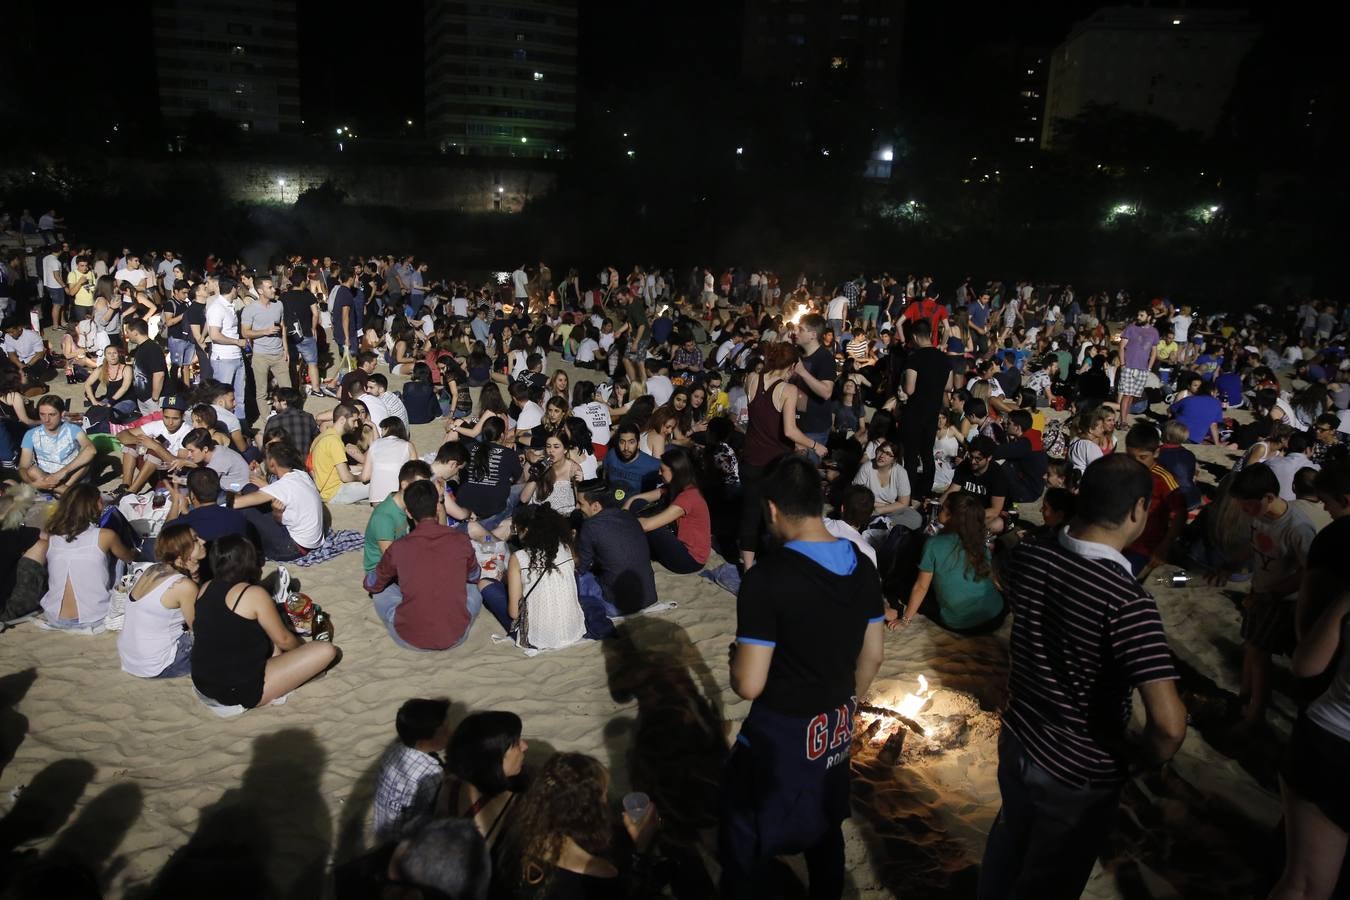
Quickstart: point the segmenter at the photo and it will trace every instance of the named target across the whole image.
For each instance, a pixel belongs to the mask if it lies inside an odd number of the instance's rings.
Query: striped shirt
[[[1006,595],[1014,615],[1011,643],[1011,699],[1003,721],[1022,743],[1029,757],[1055,778],[1074,787],[1090,788],[1120,783],[1127,775],[1126,762],[1112,747],[1121,744],[1130,714],[1132,690],[1144,684],[1178,678],[1154,598],[1131,576],[1129,565],[1119,552],[1102,544],[1078,540],[1061,529],[1057,539],[1025,539],[1011,554]]]

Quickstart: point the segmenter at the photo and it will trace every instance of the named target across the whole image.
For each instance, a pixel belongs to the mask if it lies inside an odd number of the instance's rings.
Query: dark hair
[[[625,418],[618,423],[614,430],[614,438],[617,440],[622,434],[630,434],[640,439],[642,430],[640,426],[634,421]]]
[[[394,437],[406,441],[408,440],[408,434],[407,427],[399,417],[395,416],[389,416],[379,423],[379,427],[384,436],[389,437]]]
[[[298,391],[290,387],[278,387],[273,390],[272,395],[275,400],[279,400],[286,403],[288,408],[299,410],[303,409],[304,399],[303,395]]]
[[[1310,444],[1310,440],[1307,434],[1301,431],[1295,431],[1289,435],[1286,447],[1287,453],[1301,453],[1305,452]]]
[[[1059,511],[1067,520],[1075,515],[1076,497],[1068,488],[1053,487],[1046,490],[1042,503],[1043,508],[1047,507]]]
[[[450,817],[438,818],[428,814],[412,820],[404,827],[398,849],[391,864],[400,884],[418,888],[422,897],[436,896],[448,900],[486,900],[491,880],[491,860],[486,842],[471,819]]]
[[[479,442],[473,452],[470,464],[470,471],[472,476],[481,480],[488,477],[493,446],[501,436],[505,429],[503,421],[495,416],[484,421],[479,437]]]
[[[423,383],[428,385],[432,383],[432,375],[431,368],[424,362],[416,362],[413,366],[410,378],[411,382]]]
[[[287,441],[278,441],[268,445],[266,451],[266,457],[280,467],[292,471],[305,471],[304,461],[300,455],[299,451]]]
[[[198,467],[189,472],[186,482],[188,490],[192,497],[199,502],[205,504],[213,504],[217,501],[220,491],[220,476],[215,470],[208,467]]]
[[[74,485],[59,499],[46,529],[51,535],[64,537],[68,543],[91,527],[98,523],[102,513],[102,504],[100,492],[92,483],[85,482]]]
[[[864,525],[873,517],[875,505],[875,496],[870,489],[863,485],[850,484],[844,489],[840,502],[840,517],[845,521],[854,526]]]
[[[1317,470],[1310,466],[1305,466],[1296,472],[1293,479],[1293,489],[1296,496],[1308,496],[1317,494],[1316,482]]]
[[[608,508],[616,505],[614,500],[613,489],[604,478],[594,478],[580,481],[575,484],[575,492],[577,497],[591,503],[600,503]]]
[[[668,447],[662,455],[660,461],[671,469],[672,475],[671,481],[667,485],[667,499],[669,503],[689,486],[698,489],[692,457],[685,448],[677,445],[673,445]]]
[[[1244,468],[1235,475],[1229,489],[1230,497],[1241,500],[1259,500],[1268,494],[1278,496],[1281,490],[1278,478],[1275,473],[1268,465],[1251,465]]]
[[[816,518],[822,516],[823,498],[819,474],[813,465],[799,456],[789,455],[776,460],[766,470],[763,482],[762,496],[765,503],[772,503],[780,515],[795,519]]]
[[[256,586],[261,580],[261,561],[257,550],[253,543],[241,535],[235,534],[224,534],[212,541],[209,551],[209,561],[213,579],[229,586],[243,583]]]
[[[547,505],[525,505],[517,509],[514,520],[520,547],[528,553],[528,568],[540,573],[555,571],[555,559],[561,546],[571,547],[572,531],[570,520]]]
[[[1009,421],[1015,424],[1024,432],[1028,430],[1032,429],[1034,420],[1030,412],[1025,409],[1014,409],[1008,413],[1008,417]],[[949,419],[949,425],[951,420]]]
[[[410,517],[416,522],[435,518],[440,499],[436,486],[430,480],[414,481],[405,488],[403,494],[404,504]]]
[[[216,442],[209,428],[194,428],[183,438],[182,447],[192,447],[200,450],[207,451],[214,449]]]
[[[1161,437],[1156,426],[1152,423],[1147,421],[1139,421],[1130,427],[1126,435],[1126,450],[1142,450],[1152,453],[1156,452],[1161,445]]]
[[[386,376],[381,373],[377,372],[366,376],[368,384],[375,384],[387,390],[388,386],[388,380]],[[418,364],[425,366],[425,363]],[[429,368],[428,370],[428,378],[429,376]]]
[[[997,443],[991,438],[986,435],[979,434],[970,441],[968,445],[968,451],[981,454],[988,458],[992,458],[998,447]]]
[[[1125,454],[1116,453],[1097,459],[1087,467],[1079,482],[1076,519],[1086,524],[1114,527],[1122,524],[1142,498],[1146,509],[1151,501],[1153,483],[1150,471]]]
[[[984,506],[979,497],[965,491],[958,491],[945,497],[945,505],[949,519],[947,530],[958,538],[957,543],[965,556],[963,569],[977,580],[989,579],[992,571],[985,543],[986,527],[984,521]],[[952,547],[953,554],[958,548]]]
[[[469,449],[463,443],[456,441],[447,441],[441,445],[435,458],[436,463],[444,464],[456,462],[462,466],[467,465],[470,459]]]
[[[504,754],[520,740],[524,725],[519,716],[509,711],[486,711],[469,715],[457,727],[448,747],[447,766],[452,773],[479,790],[482,794],[491,796],[510,788],[510,783],[502,768]],[[558,516],[553,510],[544,508]]]
[[[450,704],[448,700],[443,698],[433,699],[414,698],[404,702],[397,712],[395,726],[400,741],[406,746],[411,748],[421,741],[429,740],[446,721]]]
[[[66,412],[66,405],[64,400],[56,394],[48,394],[40,398],[36,405],[38,409],[45,406],[56,410],[61,413]]]
[[[139,335],[148,336],[148,325],[144,320],[137,318],[132,318],[124,321],[124,327]]]
[[[925,337],[932,338],[932,325],[930,320],[926,317],[920,317],[909,324],[909,333],[912,338]]]
[[[580,407],[595,400],[595,395],[596,387],[594,382],[587,380],[580,380],[573,385],[572,392],[572,405],[575,407]]]
[[[1343,464],[1332,463],[1324,466],[1314,477],[1314,485],[1317,492],[1321,495],[1338,498],[1350,496],[1350,466]]]
[[[964,415],[982,419],[988,416],[988,408],[985,400],[977,397],[973,397],[965,401],[964,408]]]

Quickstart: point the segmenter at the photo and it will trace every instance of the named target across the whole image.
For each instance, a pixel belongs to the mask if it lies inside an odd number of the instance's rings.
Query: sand
[[[52,860],[72,858],[92,866],[111,897],[146,894],[168,863],[162,895],[202,895],[174,881],[172,860],[209,853],[222,860],[218,885],[227,896],[330,897],[325,868],[367,849],[373,779],[380,755],[393,738],[393,716],[401,701],[414,696],[448,696],[456,719],[472,711],[509,708],[523,718],[533,764],[561,750],[592,753],[612,768],[615,800],[632,787],[651,793],[681,854],[679,896],[708,896],[717,871],[713,849],[720,759],[750,707],[729,690],[726,652],[736,624],[733,597],[703,578],[656,573],[659,595],[679,608],[630,620],[613,642],[591,642],[531,658],[490,638],[499,625],[485,612],[462,647],[446,653],[416,653],[393,646],[360,589],[361,555],[357,551],[313,569],[293,569],[307,591],[331,613],[344,659],[328,676],[297,691],[286,704],[222,721],[194,700],[188,680],[144,681],[120,672],[114,634],[87,637],[41,632],[32,622],[0,637],[0,853],[17,846]],[[1085,894],[1092,898],[1245,896],[1272,853],[1269,835],[1280,814],[1270,767],[1273,744],[1219,750],[1194,726],[1168,774],[1137,776],[1126,789],[1122,821]],[[999,806],[995,728],[975,729],[967,746],[893,767],[877,762],[875,748],[862,747],[855,760],[855,816],[847,823],[848,897],[972,896],[986,833]],[[875,696],[894,697],[912,689],[920,673],[967,711],[995,714],[1006,693],[1008,633],[958,639],[921,618],[901,634],[889,634]],[[1211,697],[1234,691],[1240,664],[1234,600],[1193,580],[1185,589],[1154,585],[1173,648],[1187,672],[1182,688]],[[333,507],[334,527],[363,529],[369,509]],[[441,425],[413,428],[420,453],[437,447]],[[1290,706],[1279,702],[1277,729],[1287,731]],[[1216,460],[1223,452],[1204,447],[1199,454]],[[785,885],[780,896],[802,895]]]

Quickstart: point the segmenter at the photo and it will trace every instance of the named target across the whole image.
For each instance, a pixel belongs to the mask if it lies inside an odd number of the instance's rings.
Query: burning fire
[[[924,675],[920,674],[918,678],[919,693],[907,693],[900,701],[897,710],[900,714],[909,718],[913,718],[918,715],[924,704],[930,697],[931,691],[928,681]]]
[[[871,718],[862,720],[872,745],[884,745],[897,731],[908,728],[912,731],[920,731],[926,739],[934,736],[934,727],[921,721],[921,714],[932,698],[934,690],[925,676],[921,673],[918,677],[918,691],[907,693],[893,706],[878,704],[869,706],[865,704],[860,708],[860,713]]]
[[[787,323],[794,326],[798,324],[803,316],[805,315],[808,309],[807,305],[803,304],[798,306],[795,312],[787,319]]]

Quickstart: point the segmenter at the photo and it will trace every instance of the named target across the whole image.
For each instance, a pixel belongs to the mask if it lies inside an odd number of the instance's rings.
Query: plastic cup
[[[650,798],[645,792],[631,792],[624,796],[622,803],[624,810],[634,823],[641,823],[650,808],[651,803]]]

